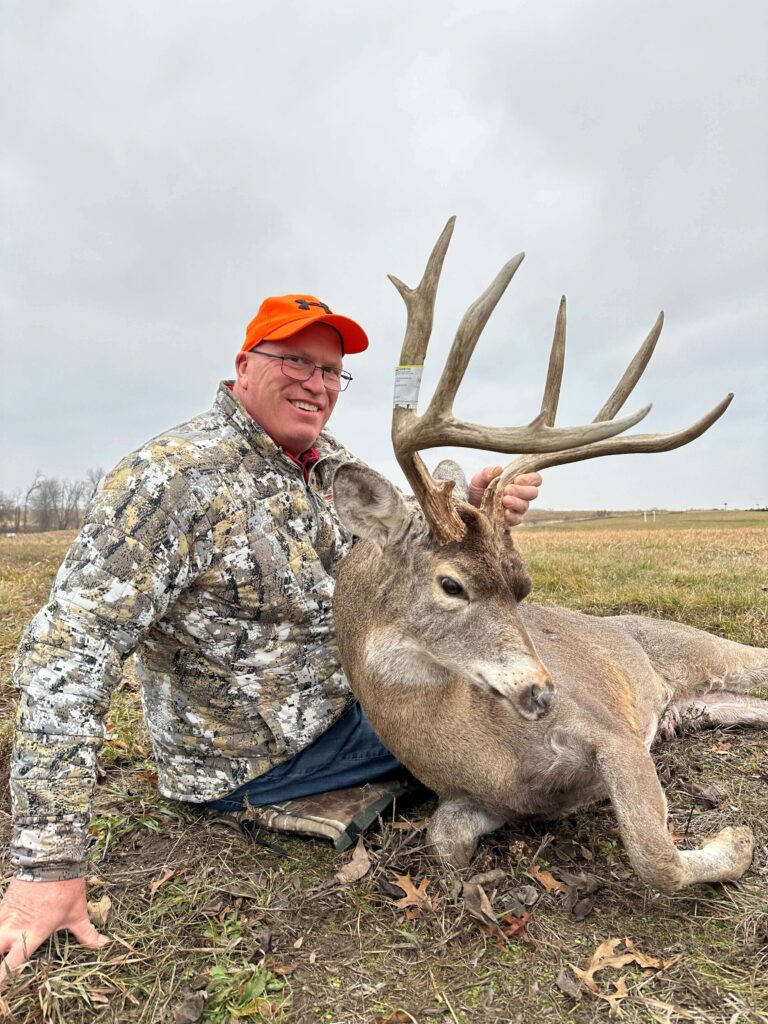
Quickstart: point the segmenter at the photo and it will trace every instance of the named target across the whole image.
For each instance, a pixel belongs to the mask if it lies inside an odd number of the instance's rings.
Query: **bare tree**
[[[34,479],[32,483],[25,493],[23,505],[23,518],[22,527],[26,532],[28,525],[28,509],[31,499],[38,491],[45,479],[44,475],[37,469]]]
[[[78,528],[80,521],[80,511],[88,486],[86,480],[62,481],[61,496],[59,510],[59,517],[60,529]]]
[[[31,498],[31,504],[35,513],[36,529],[43,532],[60,528],[58,513],[61,495],[61,484],[57,477],[42,477]]]

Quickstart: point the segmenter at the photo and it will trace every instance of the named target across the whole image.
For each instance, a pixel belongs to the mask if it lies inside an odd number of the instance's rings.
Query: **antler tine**
[[[565,353],[566,325],[566,297],[562,296],[559,304],[544,393],[540,413],[531,423],[532,427],[542,425],[550,427],[554,426],[559,400],[564,365]]]
[[[443,264],[455,223],[455,217],[450,217],[433,248],[419,285],[413,290],[393,275],[388,275],[405,302],[407,311],[407,323],[398,370],[415,371],[416,377],[412,393],[399,403],[396,396],[392,425],[392,438],[395,455],[418,501],[433,532],[442,544],[460,540],[466,530],[451,500],[454,481],[435,481],[418,454],[418,444],[413,439],[416,426],[419,418],[416,413],[420,376],[432,330],[436,293]]]
[[[492,283],[466,311],[461,321],[442,373],[430,404],[423,417],[425,421],[433,420],[439,421],[451,416],[453,402],[483,329],[524,258],[525,254],[520,253],[507,262],[501,269]]]
[[[419,284],[414,290],[393,275],[388,275],[389,279],[397,289],[406,304],[407,312],[407,324],[400,359],[400,365],[415,366],[423,365],[432,329],[436,293],[444,260],[452,235],[456,219],[454,215],[448,220],[431,253]]]
[[[616,454],[654,453],[674,450],[698,438],[722,416],[734,398],[733,393],[730,393],[707,413],[693,424],[676,432],[645,434],[613,438],[597,443],[558,452],[524,455],[513,461],[492,483],[500,483],[487,503],[485,492],[482,510],[493,515],[501,511],[500,504],[504,483],[522,474],[550,467]]]
[[[662,330],[664,322],[664,314],[661,310],[653,326],[606,403],[597,414],[594,422],[612,419],[622,407],[642,375],[654,351]]]

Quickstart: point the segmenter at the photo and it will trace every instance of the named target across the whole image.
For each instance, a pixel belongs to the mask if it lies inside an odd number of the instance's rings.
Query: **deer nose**
[[[523,689],[518,698],[518,708],[523,717],[532,720],[537,719],[548,712],[554,698],[554,685],[547,679],[544,684],[533,683]]]
[[[547,681],[545,685],[541,686],[534,684],[531,689],[531,708],[535,713],[537,717],[547,712],[553,700],[554,688],[551,681]]]

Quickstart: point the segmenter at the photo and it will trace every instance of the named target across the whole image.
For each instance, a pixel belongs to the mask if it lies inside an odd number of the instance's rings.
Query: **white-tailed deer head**
[[[511,701],[524,718],[535,718],[549,709],[554,684],[519,616],[517,606],[531,588],[526,571],[503,523],[501,500],[504,484],[520,473],[553,465],[624,452],[659,451],[677,447],[697,437],[726,410],[730,395],[694,425],[676,433],[615,437],[647,415],[650,405],[623,419],[614,419],[645,368],[661,331],[661,314],[615,390],[591,424],[560,428],[554,426],[564,362],[566,300],[560,301],[541,411],[529,425],[496,428],[463,422],[454,417],[451,407],[480,333],[524,256],[515,256],[464,315],[431,402],[423,416],[417,413],[418,386],[430,336],[438,280],[455,221],[451,218],[436,243],[420,284],[414,289],[391,277],[407,306],[407,327],[397,370],[392,432],[395,452],[424,516],[408,505],[396,489],[371,469],[353,464],[340,467],[333,487],[339,516],[355,534],[372,542],[367,570],[377,585],[365,595],[372,628],[366,644],[368,663],[396,677],[435,683],[451,673]],[[418,451],[446,444],[526,455],[510,464],[488,487],[480,511],[466,503],[466,486],[459,468],[446,466],[432,477]]]

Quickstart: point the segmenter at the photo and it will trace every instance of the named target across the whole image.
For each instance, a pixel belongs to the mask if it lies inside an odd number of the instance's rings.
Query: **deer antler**
[[[505,484],[521,474],[548,467],[601,457],[606,455],[668,451],[684,445],[700,436],[724,413],[734,396],[730,393],[694,424],[675,432],[632,435],[561,450],[524,455],[514,460],[491,483],[483,496],[482,509],[489,515],[498,518],[503,511],[501,501]],[[664,314],[660,312],[656,321],[609,398],[595,418],[595,422],[611,421],[622,407],[642,375],[654,351],[663,326]],[[566,316],[566,299],[562,297],[557,316],[546,385],[540,413],[534,423],[540,421],[552,427],[555,421],[564,364]]]
[[[432,400],[422,417],[416,413],[420,380],[432,327],[436,292],[443,263],[455,222],[452,216],[441,234],[430,256],[421,281],[414,290],[395,277],[388,275],[407,305],[407,324],[396,379],[392,437],[396,457],[437,539],[442,543],[461,540],[465,527],[451,499],[453,481],[434,481],[417,452],[424,449],[449,445],[503,452],[557,453],[595,443],[618,434],[639,422],[650,409],[650,404],[633,415],[615,421],[614,414],[584,426],[558,428],[553,426],[562,371],[562,354],[564,342],[564,309],[562,320],[563,340],[557,357],[554,343],[545,397],[540,415],[529,425],[500,428],[468,423],[456,419],[452,412],[453,402],[483,328],[524,257],[521,253],[505,264],[491,285],[468,309],[462,319]]]

